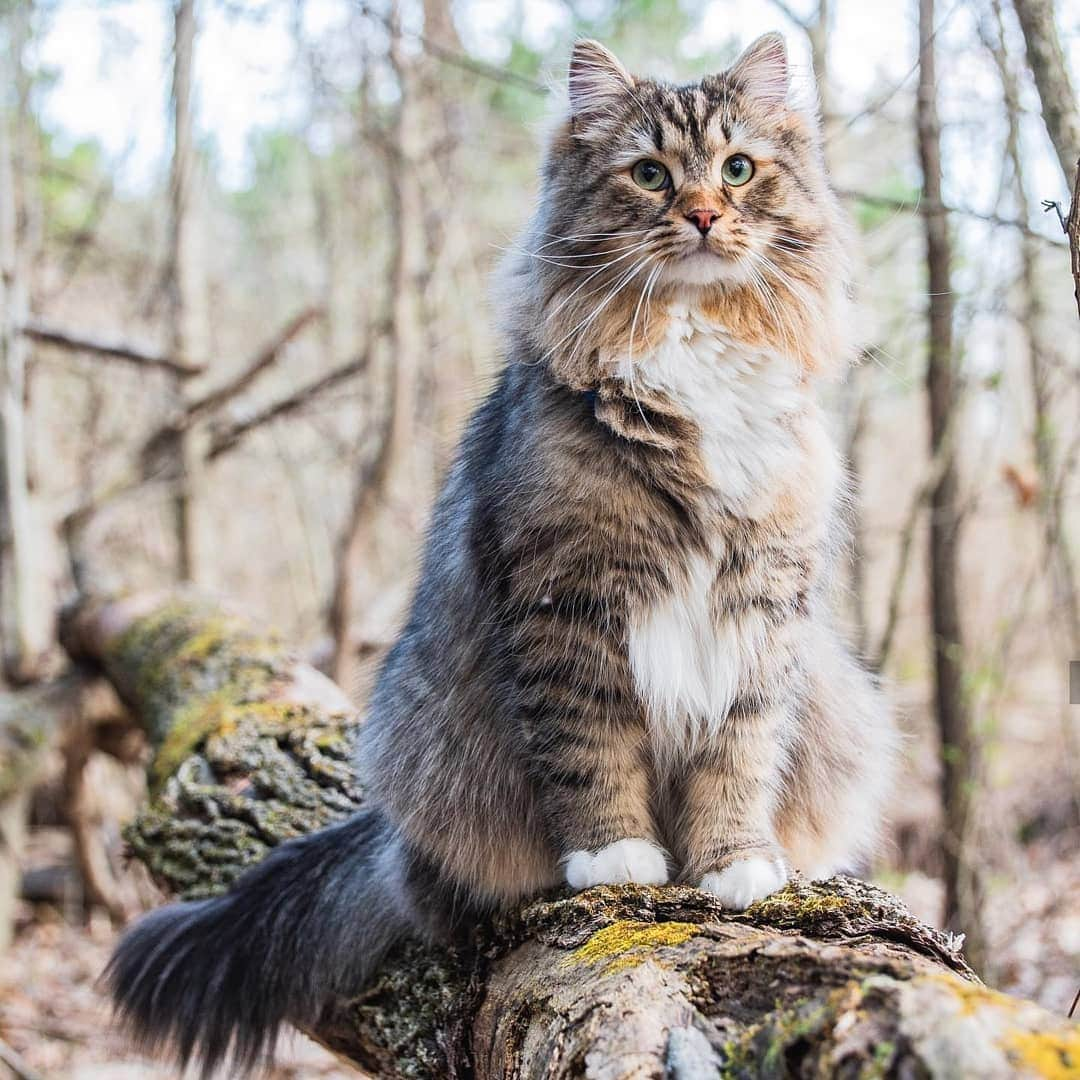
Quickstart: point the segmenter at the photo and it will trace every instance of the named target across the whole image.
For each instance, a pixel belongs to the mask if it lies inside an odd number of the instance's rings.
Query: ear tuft
[[[571,113],[576,117],[585,117],[602,113],[635,86],[634,80],[611,51],[595,40],[581,39],[575,43],[569,66],[568,84]]]
[[[785,39],[778,32],[770,32],[756,39],[742,54],[726,74],[732,79],[740,83],[748,96],[767,105],[782,105],[786,100],[790,84],[790,77]]]

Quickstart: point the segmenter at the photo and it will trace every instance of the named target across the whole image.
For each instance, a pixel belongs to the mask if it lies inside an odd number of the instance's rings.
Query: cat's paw
[[[786,884],[789,875],[781,859],[755,856],[734,863],[722,870],[706,873],[699,884],[699,888],[716,896],[726,909],[742,911],[755,902],[775,892]]]
[[[630,838],[614,842],[594,853],[582,850],[571,853],[566,860],[565,870],[567,883],[576,891],[600,884],[633,883],[651,885],[663,885],[669,880],[667,856],[663,849],[647,839]]]

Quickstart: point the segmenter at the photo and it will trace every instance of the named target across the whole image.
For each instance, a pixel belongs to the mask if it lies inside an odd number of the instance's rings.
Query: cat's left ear
[[[726,74],[734,81],[738,82],[746,95],[766,105],[781,105],[786,101],[790,84],[790,76],[785,40],[779,33],[771,32],[756,39],[742,54]]]
[[[569,66],[568,85],[571,115],[576,118],[598,117],[611,110],[635,85],[633,79],[613,53],[597,41],[589,39],[581,39],[575,43]]]

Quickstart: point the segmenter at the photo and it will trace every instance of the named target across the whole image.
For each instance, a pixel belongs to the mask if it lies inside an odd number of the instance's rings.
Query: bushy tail
[[[143,1050],[172,1052],[182,1066],[200,1062],[204,1078],[228,1059],[234,1072],[245,1073],[271,1056],[282,1021],[313,1022],[332,995],[358,989],[406,927],[404,915],[388,894],[376,862],[385,842],[380,818],[372,811],[362,811],[345,822],[282,845],[239,879],[228,894],[211,900],[173,904],[154,911],[135,924],[123,937],[104,974],[120,1017]]]

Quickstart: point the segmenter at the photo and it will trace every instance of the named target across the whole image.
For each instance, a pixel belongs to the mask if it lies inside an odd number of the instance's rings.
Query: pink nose
[[[702,209],[701,208],[688,211],[685,215],[686,219],[694,223],[702,235],[706,235],[720,215],[717,211],[710,209]]]

